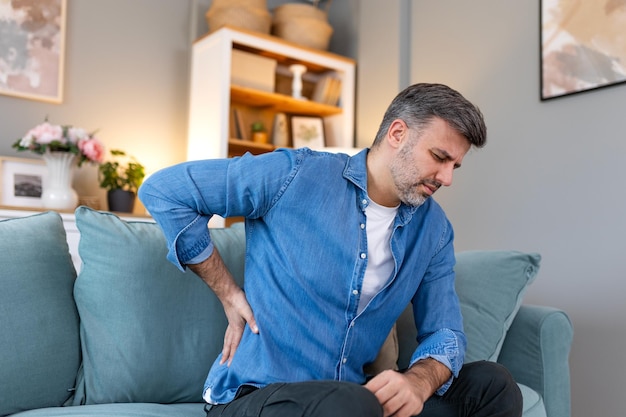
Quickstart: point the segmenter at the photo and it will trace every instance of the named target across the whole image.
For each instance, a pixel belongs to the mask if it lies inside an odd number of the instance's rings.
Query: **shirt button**
[[[358,295],[359,294],[358,290],[355,289],[352,291],[353,295]]]
[[[360,226],[361,229],[365,229],[366,225],[363,223],[361,223]]]
[[[363,205],[367,205],[368,201],[365,199],[363,199],[362,202]]]
[[[347,358],[344,357],[342,360],[343,363],[345,364],[347,362]]]
[[[367,257],[366,253],[361,253],[360,255],[361,259],[365,259]]]

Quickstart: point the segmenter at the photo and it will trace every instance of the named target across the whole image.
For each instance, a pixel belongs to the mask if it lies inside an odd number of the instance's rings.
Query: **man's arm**
[[[451,376],[451,372],[446,366],[431,358],[427,358],[418,361],[404,373],[388,370],[379,374],[368,382],[365,387],[374,393],[384,410],[384,416],[409,417],[420,414],[427,399],[431,397]]]
[[[224,338],[224,342],[221,363],[226,363],[230,364],[242,337],[247,322],[254,334],[259,332],[254,315],[242,289],[237,284],[225,265],[217,249],[218,248],[214,248],[212,254],[205,260],[197,264],[192,264],[186,265],[209,286],[216,295],[222,304],[229,323]]]

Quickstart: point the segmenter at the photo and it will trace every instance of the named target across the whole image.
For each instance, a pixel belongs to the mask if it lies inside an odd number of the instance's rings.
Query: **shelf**
[[[233,85],[232,84],[230,89],[231,97],[231,102],[250,106],[270,108],[275,111],[288,113],[323,117],[341,114],[343,110],[339,107],[326,105],[308,100],[303,100],[295,99],[289,96],[281,94],[265,92],[250,88]]]
[[[229,148],[229,157],[237,156],[241,156],[247,152],[249,152],[255,155],[273,151],[277,148],[272,144],[267,144],[259,143],[251,141],[231,138],[228,142]]]

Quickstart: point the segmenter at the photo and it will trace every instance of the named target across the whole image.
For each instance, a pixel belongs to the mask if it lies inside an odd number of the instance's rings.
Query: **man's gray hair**
[[[417,129],[418,133],[436,117],[441,118],[469,141],[472,146],[480,148],[486,144],[486,127],[483,116],[479,108],[467,100],[458,92],[447,86],[440,84],[417,83],[408,87],[397,95],[387,109],[380,126],[372,147],[378,146],[385,136],[392,122],[397,119],[403,120],[409,128]]]

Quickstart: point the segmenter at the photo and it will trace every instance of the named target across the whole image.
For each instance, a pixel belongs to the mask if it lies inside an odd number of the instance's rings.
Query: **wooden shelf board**
[[[312,48],[288,41],[279,37],[272,35],[226,25],[217,31],[229,32],[233,34],[233,43],[237,49],[247,50],[251,52],[256,53],[277,59],[280,62],[289,64],[290,63],[303,62],[301,61],[287,57],[283,54],[279,54],[266,50],[257,48],[245,41],[246,37],[251,37],[264,39],[272,42],[301,50],[306,50],[314,54],[347,63],[348,64],[355,65],[355,60],[351,58],[334,53],[329,51]],[[313,63],[306,62],[312,71],[321,71],[328,69]],[[196,43],[212,34],[208,33],[195,40]],[[243,36],[236,36],[238,34]]]
[[[277,111],[294,114],[311,115],[316,115],[322,117],[341,114],[343,110],[339,107],[326,105],[309,100],[300,100],[281,94],[271,93],[265,92],[250,88],[233,85],[231,85],[231,102],[258,107],[266,107],[271,108]]]
[[[228,151],[229,157],[237,156],[241,156],[247,152],[249,152],[255,155],[270,152],[277,148],[272,144],[266,144],[254,142],[253,141],[230,138],[228,144],[229,142],[229,149]]]

